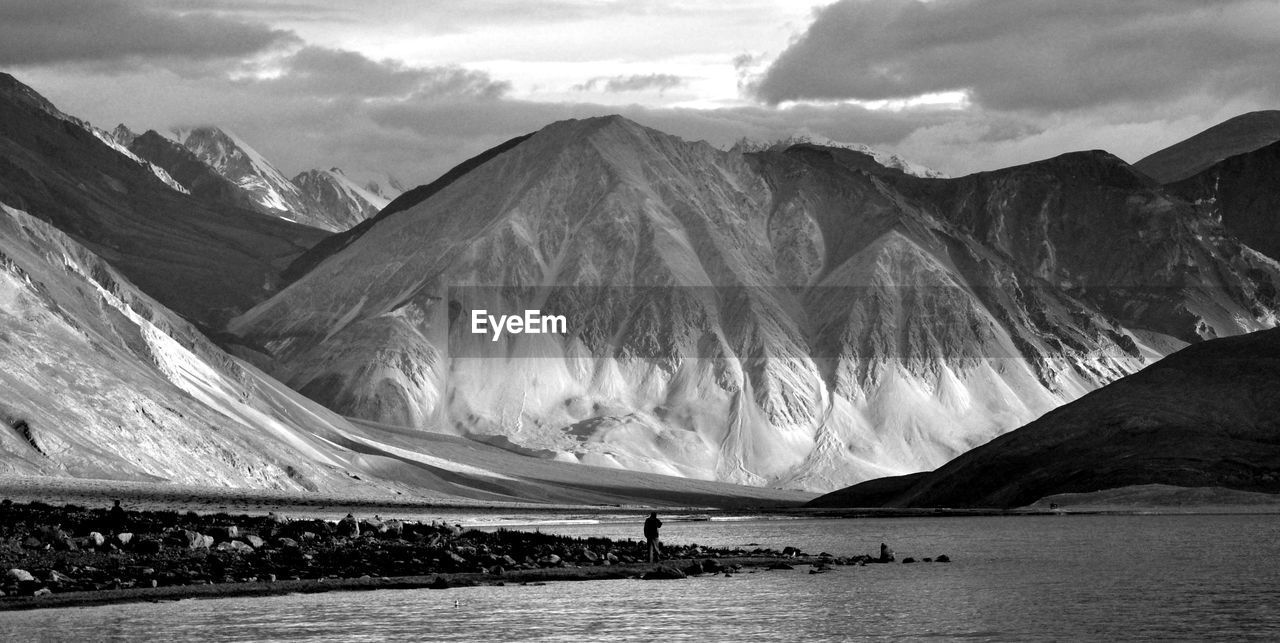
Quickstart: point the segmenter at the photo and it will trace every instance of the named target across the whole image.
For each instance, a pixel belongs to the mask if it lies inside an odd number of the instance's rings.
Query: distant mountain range
[[[934,469],[984,443],[999,450],[1004,434],[1077,399],[1092,400],[1181,347],[1275,327],[1280,265],[1261,245],[1269,233],[1266,147],[1212,163],[1191,177],[1165,185],[1104,151],[1078,152],[1022,166],[949,179],[861,150],[805,142],[751,151],[690,143],[616,116],[559,122],[478,155],[432,183],[395,195],[358,184],[339,171],[309,171],[289,180],[240,139],[213,127],[162,135],[94,131],[7,75],[0,90],[0,201],[8,206],[0,229],[9,305],[0,315],[0,347],[11,397],[0,404],[13,431],[0,440],[0,457],[14,472],[207,482],[213,484],[412,492],[416,488],[469,497],[626,498],[558,468],[561,462],[600,465],[667,499],[687,488],[707,497],[784,497],[718,483],[826,491],[874,478]],[[493,335],[472,333],[476,314],[519,314],[532,309],[565,319],[562,333]],[[1015,494],[973,494],[970,503],[1008,503],[1063,486],[1029,484]],[[509,476],[455,447],[458,439],[505,456]],[[891,479],[876,481],[877,501],[917,504]],[[131,458],[129,444],[155,445],[157,459]],[[1192,144],[1181,157],[1213,156]]]

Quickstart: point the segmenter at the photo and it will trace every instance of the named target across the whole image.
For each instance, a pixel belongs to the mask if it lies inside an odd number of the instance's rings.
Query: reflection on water
[[[799,546],[809,552],[827,551],[840,556],[873,551],[886,541],[902,556],[951,555],[953,564],[875,565],[810,576],[805,568],[674,581],[603,581],[524,586],[335,593],[320,595],[189,601],[0,614],[0,639],[9,640],[326,640],[330,641],[457,640],[843,640],[867,637],[935,637],[989,640],[1145,638],[1150,639],[1280,639],[1280,517],[1252,516],[1110,516],[814,520],[666,523],[664,541],[713,545]],[[637,538],[638,524],[552,525],[542,530],[573,535]]]

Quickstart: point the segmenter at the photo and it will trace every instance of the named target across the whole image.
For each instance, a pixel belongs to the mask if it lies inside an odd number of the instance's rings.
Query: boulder
[[[87,538],[86,545],[98,549],[104,547],[106,543],[106,539],[104,535],[96,531],[90,533]]]
[[[28,536],[23,542],[23,547],[30,549],[42,549],[46,547],[46,545],[40,538],[33,536]]]
[[[17,568],[14,568],[7,571],[4,579],[11,583],[34,582],[36,579],[31,573],[25,570]]]
[[[129,532],[116,533],[114,537],[115,543],[122,547],[127,546],[131,543],[134,537],[134,534]]]
[[[543,557],[538,560],[539,563],[545,566],[557,566],[562,564],[563,560],[559,555],[554,554],[550,554]]]
[[[911,564],[916,562],[916,560],[912,557],[906,557],[901,561],[903,565],[904,564]]]
[[[37,597],[41,597],[51,595],[53,592],[48,588],[41,588],[32,592],[32,596]]]
[[[950,563],[951,559],[946,555],[940,555],[934,558],[935,562],[942,563]]]
[[[261,537],[253,534],[246,534],[239,539],[241,540],[256,550],[264,547],[266,543]]]

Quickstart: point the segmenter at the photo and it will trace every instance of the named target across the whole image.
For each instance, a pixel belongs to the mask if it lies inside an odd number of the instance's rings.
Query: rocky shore
[[[711,573],[736,573],[745,569],[808,565],[815,574],[837,566],[881,562],[867,555],[844,559],[826,554],[810,555],[797,549],[726,549],[694,545],[665,545],[662,563],[648,563],[643,541],[569,537],[525,531],[479,531],[439,522],[410,522],[373,516],[332,521],[265,516],[184,513],[10,503],[4,500],[0,506],[0,610],[130,601],[366,589],[408,588],[618,578],[664,579]]]

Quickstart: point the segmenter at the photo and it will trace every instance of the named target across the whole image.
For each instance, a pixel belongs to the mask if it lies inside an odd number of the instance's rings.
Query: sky
[[[121,121],[136,131],[211,124],[234,131],[287,173],[337,166],[356,176],[391,174],[407,185],[425,183],[484,149],[558,120],[617,113],[664,132],[726,148],[743,137],[764,142],[805,135],[870,145],[953,175],[1025,163],[1081,149],[1105,149],[1130,162],[1240,113],[1280,106],[1280,3],[1273,0],[386,0],[0,0],[0,66],[65,110],[108,129]]]

